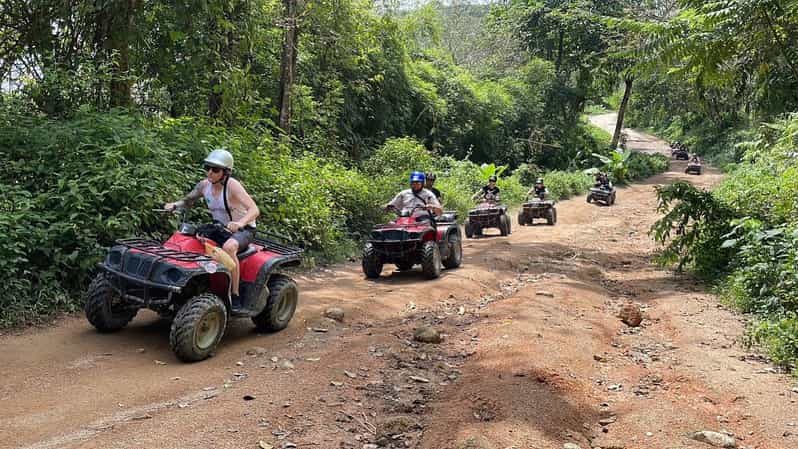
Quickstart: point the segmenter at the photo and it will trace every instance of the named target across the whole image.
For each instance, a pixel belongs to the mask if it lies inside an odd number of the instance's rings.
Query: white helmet
[[[228,151],[223,149],[216,149],[211,152],[204,160],[204,164],[210,165],[226,169],[232,171],[234,162],[232,154]]]

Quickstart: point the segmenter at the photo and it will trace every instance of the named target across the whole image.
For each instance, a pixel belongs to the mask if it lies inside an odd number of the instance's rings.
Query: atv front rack
[[[116,241],[117,244],[149,254],[164,258],[168,258],[184,262],[196,262],[210,261],[214,260],[203,254],[191,252],[187,252],[166,248],[160,243],[153,240],[138,238],[130,238],[126,239],[120,239]]]

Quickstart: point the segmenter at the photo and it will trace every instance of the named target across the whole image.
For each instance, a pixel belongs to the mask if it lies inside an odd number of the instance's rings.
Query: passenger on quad
[[[431,172],[426,174],[425,188],[433,193],[438,201],[441,202],[442,200],[442,194],[438,189],[434,187],[434,184],[436,179],[436,175]]]
[[[434,193],[424,188],[425,178],[424,172],[415,171],[410,174],[410,182],[411,188],[402,191],[397,194],[392,201],[387,204],[384,208],[386,210],[393,209],[399,211],[406,209],[412,209],[413,216],[418,217],[428,217],[432,214],[439,217],[443,212],[440,204]]]
[[[544,200],[549,194],[548,190],[545,186],[543,178],[537,178],[537,179],[533,188],[528,191],[527,195],[528,197],[534,194],[534,197]]]
[[[482,189],[472,196],[472,200],[477,200],[482,199],[488,202],[493,202],[497,203],[500,202],[500,189],[496,186],[497,181],[497,177],[495,175],[491,175],[488,181],[488,185],[482,187]]]
[[[595,182],[594,187],[599,188],[606,190],[612,190],[612,184],[609,179],[608,174],[600,172],[595,176]]]
[[[179,201],[165,204],[163,209],[172,210],[192,207],[198,199],[204,198],[214,221],[221,223],[231,234],[216,232],[208,237],[222,247],[236,264],[231,273],[231,300],[233,309],[239,308],[241,304],[239,294],[240,266],[237,253],[248,247],[255,237],[256,218],[261,214],[258,207],[239,181],[231,177],[233,169],[233,155],[224,149],[215,149],[202,162],[207,178],[198,182],[192,191]]]

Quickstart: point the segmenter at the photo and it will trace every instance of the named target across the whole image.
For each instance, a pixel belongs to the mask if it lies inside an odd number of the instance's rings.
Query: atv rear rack
[[[125,246],[131,249],[135,249],[139,251],[158,256],[184,262],[195,262],[212,261],[213,259],[203,254],[191,252],[187,252],[166,248],[160,243],[153,240],[138,238],[130,238],[126,239],[120,239],[116,241],[117,244]]]
[[[254,241],[253,243],[263,247],[263,250],[271,252],[285,256],[299,256],[303,251],[302,249],[294,247],[279,243],[275,241],[260,237],[255,237]]]

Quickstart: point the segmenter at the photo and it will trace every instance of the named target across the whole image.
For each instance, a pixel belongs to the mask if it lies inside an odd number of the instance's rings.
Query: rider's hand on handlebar
[[[232,221],[227,224],[226,228],[230,231],[232,232],[236,232],[242,228],[244,226],[240,223],[235,221]]]
[[[170,212],[175,210],[177,205],[176,203],[166,203],[163,208],[167,211],[171,211]]]

